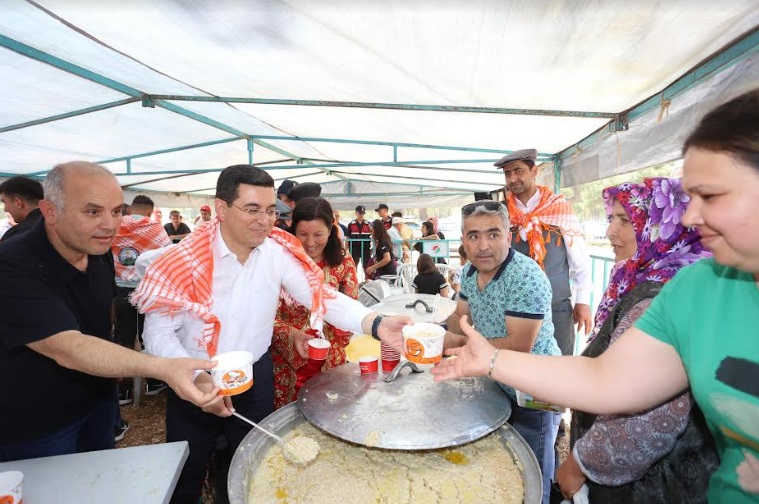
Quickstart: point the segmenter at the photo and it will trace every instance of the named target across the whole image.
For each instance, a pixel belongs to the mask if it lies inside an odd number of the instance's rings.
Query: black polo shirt
[[[38,221],[42,219],[42,215],[40,210],[36,208],[29,213],[24,220],[7,230],[0,239],[0,241],[5,241],[15,236],[17,236],[32,228]]]
[[[98,402],[115,396],[115,380],[95,377],[61,367],[53,360],[31,350],[27,345],[66,330],[74,330],[111,341],[110,309],[115,292],[113,259],[110,251],[102,256],[89,256],[87,271],[82,273],[62,258],[49,242],[44,227],[44,218],[25,233],[0,244],[0,384],[0,445],[37,439],[53,433],[83,416]]]

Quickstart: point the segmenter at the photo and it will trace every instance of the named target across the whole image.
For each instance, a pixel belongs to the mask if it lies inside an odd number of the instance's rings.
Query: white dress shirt
[[[282,286],[298,303],[311,308],[311,293],[302,264],[288,251],[269,237],[251,252],[245,263],[241,264],[226,245],[218,230],[213,243],[213,254],[214,266],[212,292],[213,304],[212,311],[221,322],[217,353],[238,350],[251,351],[256,362],[268,349],[272,338],[274,320]],[[173,315],[155,312],[146,314],[143,336],[146,349],[150,354],[165,357],[186,357],[209,358],[202,337],[204,323],[189,311]],[[324,319],[335,327],[352,332],[362,332],[361,321],[373,311],[356,301],[333,290],[335,297],[325,300],[327,311]]]
[[[576,290],[575,295],[575,303],[589,305],[592,288],[592,262],[585,243],[583,236],[571,236],[562,240],[566,250],[569,268],[569,278]],[[541,193],[539,188],[534,195],[529,199],[526,205],[521,202],[519,198],[515,198],[517,208],[524,213],[528,213],[535,209],[539,202],[541,197]],[[526,232],[524,228],[520,228],[520,237],[526,241]]]

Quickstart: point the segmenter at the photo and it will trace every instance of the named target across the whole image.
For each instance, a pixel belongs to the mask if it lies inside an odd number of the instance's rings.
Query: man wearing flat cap
[[[590,257],[586,249],[580,223],[574,214],[568,201],[561,194],[555,194],[547,187],[535,184],[538,171],[536,164],[537,149],[525,149],[509,153],[494,164],[504,171],[506,188],[509,192],[506,198],[512,229],[512,245],[514,249],[532,258],[543,268],[551,283],[552,291],[552,312],[555,331],[554,335],[563,355],[573,355],[575,341],[574,324],[587,335],[591,329],[590,293],[592,286]],[[572,308],[570,282],[576,287],[576,305]]]
[[[346,238],[348,241],[351,254],[354,260],[355,264],[362,264],[365,269],[371,256],[370,250],[371,238],[371,226],[369,222],[364,219],[366,213],[366,209],[364,205],[359,205],[355,208],[356,218],[349,223]]]
[[[378,214],[382,223],[386,230],[391,229],[392,225],[392,217],[389,216],[389,209],[386,204],[382,203],[375,210]]]

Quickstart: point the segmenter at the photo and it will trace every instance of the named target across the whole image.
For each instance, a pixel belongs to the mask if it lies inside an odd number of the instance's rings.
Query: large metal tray
[[[443,382],[434,382],[429,372],[414,373],[404,369],[398,378],[388,383],[381,372],[367,375],[361,374],[357,363],[347,363],[311,378],[300,391],[297,402],[302,413],[313,425],[343,440],[371,447],[399,450],[435,449],[459,445],[481,438],[504,424],[511,414],[511,402],[503,390],[494,381],[484,378],[472,378]]]

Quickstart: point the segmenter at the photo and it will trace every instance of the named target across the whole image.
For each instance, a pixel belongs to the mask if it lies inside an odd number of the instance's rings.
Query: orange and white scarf
[[[111,244],[111,250],[114,256],[116,278],[125,281],[135,281],[139,280],[134,264],[125,264],[121,256],[125,249],[133,249],[134,256],[130,259],[135,260],[138,255],[146,251],[169,246],[171,242],[163,226],[147,217],[135,215],[128,215],[123,217],[118,231]]]
[[[524,231],[526,235],[526,240],[529,244],[529,254],[543,269],[546,252],[546,245],[544,234],[551,227],[558,227],[562,230],[556,242],[557,246],[561,244],[562,234],[565,238],[569,237],[569,245],[571,246],[573,236],[583,236],[582,228],[569,203],[562,194],[555,194],[546,186],[536,186],[541,196],[538,204],[532,211],[525,213],[517,207],[515,194],[509,193],[507,197],[507,206],[511,224]],[[523,238],[518,234],[516,238],[517,243]]]
[[[148,268],[143,279],[130,298],[142,314],[155,311],[172,314],[185,311],[193,313],[205,323],[202,336],[209,356],[213,357],[217,354],[218,342],[221,326],[219,319],[212,312],[213,244],[220,222],[217,217],[199,227],[175,246],[164,253]],[[269,237],[288,251],[300,262],[305,272],[312,295],[311,326],[321,330],[323,323],[323,317],[326,312],[325,299],[335,294],[324,289],[324,273],[308,256],[299,241],[292,235],[275,227]]]

